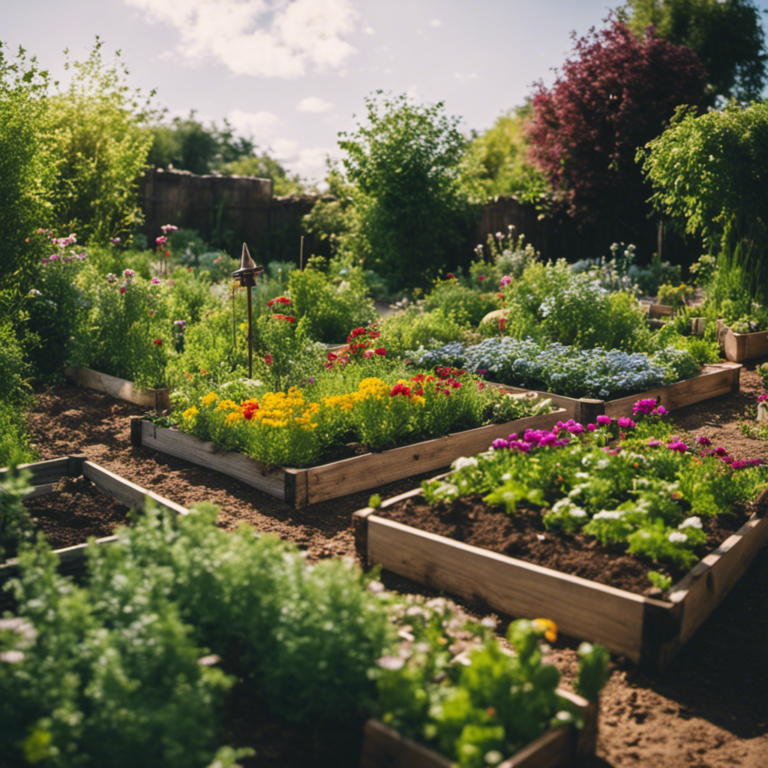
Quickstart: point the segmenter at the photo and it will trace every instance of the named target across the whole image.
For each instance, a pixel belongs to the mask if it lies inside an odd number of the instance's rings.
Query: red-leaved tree
[[[573,56],[567,60],[550,89],[538,82],[532,102],[533,118],[529,124],[530,158],[546,175],[559,197],[567,204],[568,212],[585,223],[610,215],[616,225],[639,227],[649,209],[645,202],[650,195],[635,159],[637,149],[661,133],[678,106],[686,104],[698,109],[704,104],[706,72],[695,54],[689,49],[655,37],[650,26],[644,40],[638,40],[622,22],[609,15],[606,28],[575,41]]]

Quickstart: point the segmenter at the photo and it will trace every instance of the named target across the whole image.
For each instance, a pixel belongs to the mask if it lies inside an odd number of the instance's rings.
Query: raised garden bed
[[[722,353],[728,361],[740,362],[768,356],[768,331],[763,331],[745,334],[735,333],[719,319],[717,325],[718,339]]]
[[[657,388],[635,395],[609,400],[586,398],[572,398],[545,392],[537,392],[541,397],[550,399],[554,405],[565,410],[565,418],[571,418],[584,423],[593,422],[598,415],[605,415],[615,418],[632,415],[632,407],[640,399],[656,399],[658,404],[670,411],[727,394],[739,392],[741,364],[729,362],[704,365],[700,374],[692,378],[664,387]],[[528,390],[501,384],[496,384],[509,393],[520,393]]]
[[[657,669],[665,667],[733,587],[768,539],[768,518],[755,514],[732,535],[699,562],[669,590],[667,599],[654,599],[533,564],[392,521],[367,508],[354,513],[353,522],[357,552],[364,566],[379,564],[390,571],[431,587],[485,603],[493,609],[512,616],[546,615],[554,621],[563,633],[603,644],[610,650],[646,667]],[[422,493],[419,488],[382,503],[383,510]],[[763,505],[768,501],[768,491],[764,491],[757,503]]]
[[[170,408],[169,389],[141,389],[136,387],[133,382],[85,368],[65,368],[65,375],[79,386],[108,394],[118,399],[158,411],[168,410]]]
[[[134,418],[131,425],[131,440],[134,445],[147,447],[226,474],[279,499],[296,508],[369,489],[407,477],[447,466],[457,458],[486,450],[495,439],[528,429],[549,429],[559,420],[566,417],[565,411],[559,410],[502,424],[489,425],[377,453],[370,453],[310,468],[300,469],[282,467],[267,469],[249,457],[236,452],[217,452],[213,444],[173,428],[164,428],[144,419]]]
[[[595,752],[597,733],[598,709],[597,704],[562,689],[557,690],[558,695],[574,704],[581,711],[585,725],[581,730],[571,727],[550,729],[514,755],[499,764],[497,768],[563,768],[586,764]],[[409,739],[403,737],[396,731],[377,720],[368,720],[365,724],[360,768],[450,768],[455,764],[438,753]]]
[[[185,508],[151,491],[145,489],[87,460],[81,454],[57,459],[27,464],[19,465],[18,470],[26,470],[31,473],[30,482],[34,489],[24,498],[33,500],[38,497],[54,493],[60,481],[65,478],[84,478],[93,483],[97,489],[107,497],[129,507],[136,508],[142,506],[148,497],[159,506],[181,515],[189,514]],[[59,559],[61,573],[79,572],[83,567],[87,542],[82,543],[53,550]],[[0,565],[0,584],[17,573],[16,559],[12,559]],[[116,538],[112,535],[97,539],[98,544],[113,542]],[[0,483],[5,479],[10,469],[0,469]]]

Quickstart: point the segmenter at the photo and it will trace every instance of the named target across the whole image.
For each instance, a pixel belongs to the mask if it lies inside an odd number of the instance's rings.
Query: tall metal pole
[[[248,349],[249,371],[249,378],[252,378],[253,348],[252,321],[252,295],[251,290],[255,283],[257,275],[263,272],[263,269],[255,264],[251,257],[246,244],[244,242],[241,259],[241,268],[231,274],[233,278],[237,278],[240,282],[240,286],[247,288],[248,330]],[[234,293],[233,295],[233,308],[234,306]]]
[[[249,371],[249,379],[252,379],[253,351],[252,319],[252,287],[249,283],[247,286],[247,299],[248,321],[248,349]]]

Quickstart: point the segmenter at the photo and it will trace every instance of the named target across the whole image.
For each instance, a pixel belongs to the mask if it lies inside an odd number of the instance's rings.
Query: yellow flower
[[[547,641],[552,642],[556,642],[558,627],[552,620],[539,618],[533,620],[532,623],[535,628],[539,630],[544,630],[544,636]]]
[[[194,406],[193,406],[184,411],[183,416],[184,419],[190,419],[198,415],[199,413],[198,409]]]
[[[231,411],[240,410],[240,406],[231,399],[225,399],[220,401],[216,409],[218,411],[225,411],[227,410]]]
[[[243,419],[243,415],[238,411],[233,411],[226,416],[225,423],[226,426],[232,426],[234,423]]]
[[[415,395],[411,398],[412,403],[418,406],[424,406],[426,402],[425,398],[423,396]]]
[[[216,401],[219,397],[214,393],[212,392],[201,398],[202,405],[207,406]]]

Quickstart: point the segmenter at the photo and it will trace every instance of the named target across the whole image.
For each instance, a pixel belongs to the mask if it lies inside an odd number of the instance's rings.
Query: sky
[[[251,137],[292,172],[316,182],[325,176],[325,158],[342,156],[337,145],[338,131],[352,131],[365,111],[364,98],[379,89],[398,95],[406,93],[419,103],[444,102],[447,113],[461,118],[464,131],[488,129],[500,114],[525,102],[537,80],[549,85],[572,49],[571,32],[581,36],[601,23],[620,0],[463,0],[0,0],[0,39],[13,52],[21,45],[58,79],[66,83],[64,48],[76,60],[86,58],[97,36],[101,37],[108,62],[118,49],[130,72],[129,85],[146,93],[156,89],[155,104],[168,110],[168,117],[188,115],[191,109],[204,122],[229,120],[241,136]],[[757,0],[757,7],[768,10],[768,0]]]

